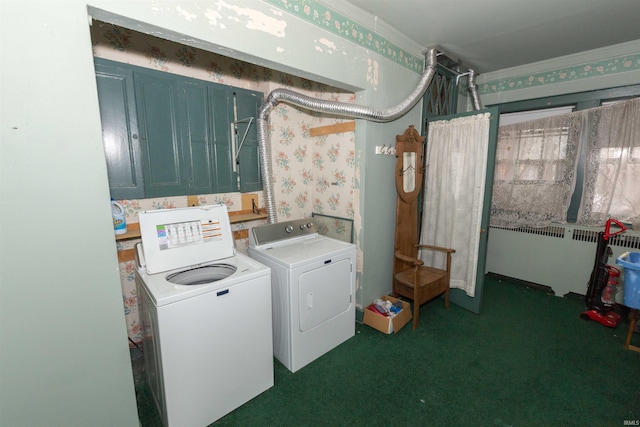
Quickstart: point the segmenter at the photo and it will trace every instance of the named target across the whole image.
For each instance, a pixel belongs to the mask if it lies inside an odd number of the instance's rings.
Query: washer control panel
[[[151,210],[139,212],[139,222],[143,252],[146,263],[147,273],[152,274],[226,258],[235,255],[235,247],[229,219],[228,210],[225,205],[212,205],[183,208]]]

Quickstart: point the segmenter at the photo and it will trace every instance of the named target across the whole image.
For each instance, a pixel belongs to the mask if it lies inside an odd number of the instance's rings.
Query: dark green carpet
[[[453,305],[445,311],[443,300],[437,299],[422,307],[419,328],[414,332],[408,324],[397,335],[385,335],[364,325],[357,324],[355,337],[294,374],[275,361],[275,386],[218,421],[215,426],[424,426],[620,426],[640,420],[640,353],[624,350],[624,343],[628,325],[626,321],[614,329],[580,319],[583,303],[580,299],[559,298],[531,288],[490,277],[486,281],[482,315],[475,315]],[[139,411],[142,427],[160,426],[143,380],[139,386]],[[638,344],[639,338],[636,333],[634,343]]]

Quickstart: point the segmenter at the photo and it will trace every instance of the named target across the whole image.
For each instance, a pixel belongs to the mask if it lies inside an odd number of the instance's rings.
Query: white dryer
[[[312,217],[297,220],[255,227],[249,233],[249,256],[270,267],[272,275],[273,339],[274,355],[290,372],[295,372],[355,335],[355,287],[356,249],[355,245],[318,234]]]
[[[136,280],[142,319],[145,369],[149,386],[165,427],[205,426],[210,424],[274,385],[273,362],[270,269],[235,250],[226,205],[189,208],[146,211],[139,214],[142,245],[137,247],[138,266]]]

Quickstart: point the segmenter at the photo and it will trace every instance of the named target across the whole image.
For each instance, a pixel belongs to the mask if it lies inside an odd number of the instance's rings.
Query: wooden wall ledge
[[[355,121],[349,121],[320,127],[310,128],[309,133],[312,137],[338,133],[354,131],[355,129]]]
[[[266,219],[268,216],[265,208],[261,208],[263,209],[259,209],[257,213],[252,210],[244,210],[229,212],[229,218],[231,224],[250,221],[257,220]]]
[[[118,263],[121,263],[129,261],[133,261],[135,258],[135,249],[126,249],[122,250],[119,250],[117,253],[118,259]]]

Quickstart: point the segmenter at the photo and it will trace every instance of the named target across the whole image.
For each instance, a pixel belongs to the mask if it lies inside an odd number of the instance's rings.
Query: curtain
[[[585,151],[584,184],[578,218],[580,224],[602,226],[610,216],[634,224],[640,223],[640,98],[584,111],[585,127]]]
[[[452,248],[456,250],[452,257],[451,287],[463,289],[470,297],[474,296],[486,170],[490,117],[488,113],[429,123],[427,143],[423,224],[421,234],[421,243]],[[424,250],[418,255],[426,264],[445,269],[445,255]]]
[[[569,113],[500,127],[498,137],[490,222],[492,226],[515,228],[521,226],[542,227],[554,223],[565,223],[575,185],[582,124],[582,118],[579,114]]]

